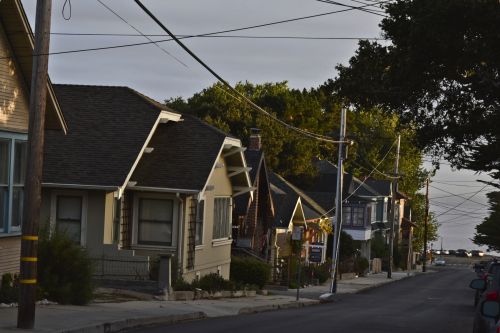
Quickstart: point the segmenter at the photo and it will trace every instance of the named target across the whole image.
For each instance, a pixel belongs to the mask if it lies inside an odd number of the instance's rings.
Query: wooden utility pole
[[[342,210],[343,178],[344,143],[346,132],[346,111],[343,107],[341,111],[341,116],[340,133],[338,153],[338,161],[336,185],[336,197],[335,218],[335,222],[333,236],[332,262],[331,271],[331,281],[330,292],[331,294],[336,293],[337,285],[337,278],[336,280],[337,272],[339,251],[342,219]]]
[[[398,135],[397,144],[396,158],[394,168],[394,177],[392,181],[392,185],[391,208],[391,223],[390,228],[389,251],[389,265],[387,274],[387,278],[392,278],[392,273],[394,257],[393,255],[394,249],[394,234],[396,214],[395,215],[396,205],[396,196],[398,189],[398,178],[400,147],[400,142],[402,136]]]
[[[427,253],[427,239],[428,225],[429,205],[429,178],[427,178],[426,181],[426,186],[425,205],[425,209],[424,230],[424,251],[422,271],[426,273]]]
[[[41,183],[43,163],[44,130],[48,75],[48,57],[50,37],[51,8],[52,0],[38,0],[36,10],[35,33],[35,42],[33,58],[30,99],[27,168],[24,195],[24,209],[22,223],[22,234],[20,268],[20,292],[17,327],[23,329],[33,329],[35,317],[35,307],[37,284],[37,254],[41,196]]]

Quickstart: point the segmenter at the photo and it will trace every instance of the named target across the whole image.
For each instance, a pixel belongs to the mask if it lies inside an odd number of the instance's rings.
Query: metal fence
[[[99,257],[93,257],[92,260],[94,263],[94,278],[111,279],[120,279],[143,280],[148,280],[150,274],[151,262],[149,257],[137,257],[129,256],[125,257],[115,256],[108,256],[104,255]]]

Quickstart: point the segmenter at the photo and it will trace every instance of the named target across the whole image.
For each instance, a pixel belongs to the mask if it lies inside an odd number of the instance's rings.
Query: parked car
[[[498,316],[491,316],[494,314],[494,307],[490,302],[500,303],[500,269],[497,268],[500,267],[499,263],[494,263],[489,267],[499,266],[495,269],[491,269],[496,273],[491,274],[487,274],[486,279],[481,278],[472,280],[469,286],[481,294],[478,301],[474,318],[473,333],[497,333],[496,326],[498,320]]]
[[[448,250],[443,250],[442,249],[441,254],[445,255],[449,255],[450,253],[450,251]]]
[[[456,251],[454,250],[449,250],[449,254],[452,255],[456,255]]]
[[[500,320],[498,320],[500,313],[500,302],[488,300],[483,302],[476,310],[476,315],[474,320],[473,329],[473,333],[496,333],[500,332]]]
[[[445,266],[446,264],[446,260],[445,262],[444,258],[440,257],[438,258],[436,258],[434,262],[435,266]]]
[[[479,280],[483,280],[484,281],[483,285],[477,281],[473,288],[471,281],[471,288],[475,289],[476,291],[474,298],[474,305],[476,306],[479,302],[482,295],[489,286],[489,281],[492,281],[496,276],[500,276],[500,263],[496,261],[490,261],[483,270],[479,271],[475,271],[478,275]],[[500,290],[500,281],[498,284]],[[478,287],[482,286],[482,288]]]
[[[472,256],[471,253],[464,249],[458,249],[456,252],[456,256],[459,257],[470,257]]]
[[[471,253],[472,256],[477,257],[482,257],[484,256],[484,252],[480,250],[472,250]]]

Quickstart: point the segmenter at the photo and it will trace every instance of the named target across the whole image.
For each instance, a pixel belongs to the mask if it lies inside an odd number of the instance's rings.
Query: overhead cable
[[[289,129],[316,140],[332,143],[341,143],[339,141],[334,140],[330,137],[310,132],[293,126],[279,119],[256,104],[243,94],[234,88],[224,79],[194,53],[173,34],[153,13],[138,0],[134,0],[144,12],[152,19],[181,47],[194,59],[215,77],[220,83],[237,96],[239,97],[256,110]]]
[[[299,17],[254,25],[238,28],[234,28],[213,32],[184,36],[176,39],[184,39],[198,37],[203,37],[227,33],[247,30],[293,22],[319,17],[345,12],[361,8],[367,7],[370,5],[365,5],[354,8],[350,8],[322,13]],[[52,55],[57,55],[104,50],[121,48],[153,44],[153,43],[148,41],[149,42],[124,44],[112,46],[72,50],[54,52],[50,52],[46,54],[34,54],[26,55],[25,57]],[[158,43],[171,41],[174,39],[157,40],[154,43]],[[388,0],[387,1],[383,1],[380,3],[386,3],[392,0]],[[0,57],[1,59],[12,58],[10,57]]]
[[[187,68],[188,66],[183,62],[157,43],[150,38],[137,28],[126,20],[126,19],[121,16],[114,10],[107,5],[102,1],[100,0],[95,0],[99,3],[110,12],[137,32],[142,36],[152,43],[164,53],[166,54],[175,60],[182,65]]]

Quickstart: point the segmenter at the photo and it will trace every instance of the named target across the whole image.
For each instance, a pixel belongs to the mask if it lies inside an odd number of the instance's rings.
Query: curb
[[[190,321],[207,318],[207,316],[203,311],[183,314],[151,317],[144,317],[132,318],[110,322],[106,322],[94,325],[77,328],[67,329],[56,331],[59,333],[112,333],[141,327],[159,325],[165,325],[188,321]]]
[[[267,305],[251,307],[245,307],[240,309],[237,315],[248,314],[258,313],[263,312],[274,311],[283,309],[300,308],[320,304],[320,302],[315,300],[311,300],[309,301],[303,301],[288,303]]]

